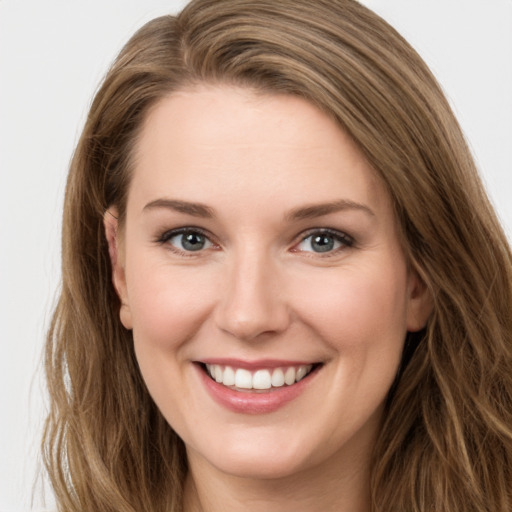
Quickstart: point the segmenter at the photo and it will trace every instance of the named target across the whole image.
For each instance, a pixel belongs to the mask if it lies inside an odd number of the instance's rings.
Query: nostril
[[[215,314],[215,324],[221,330],[240,340],[247,341],[258,341],[262,335],[268,335],[281,333],[286,330],[290,323],[289,307],[277,291],[273,289],[274,285],[268,285],[269,277],[261,278],[242,276],[233,284],[226,283],[222,301],[218,304]]]

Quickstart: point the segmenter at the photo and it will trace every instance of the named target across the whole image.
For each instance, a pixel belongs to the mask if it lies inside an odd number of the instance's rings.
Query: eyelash
[[[163,233],[157,238],[156,242],[161,245],[166,245],[167,249],[181,256],[190,257],[196,256],[196,251],[185,251],[178,248],[168,243],[171,239],[177,236],[186,234],[190,234],[199,235],[205,238],[208,242],[214,246],[218,245],[211,241],[211,236],[201,228],[190,226],[167,231]],[[197,253],[203,252],[202,250],[198,250]]]
[[[322,257],[324,258],[338,255],[339,252],[355,246],[355,239],[343,232],[334,229],[326,228],[317,228],[309,230],[305,233],[301,234],[301,240],[293,247],[296,247],[315,235],[326,235],[335,239],[341,246],[325,253],[312,251],[307,251],[293,250],[293,252],[303,252],[309,255],[313,254],[317,257]]]
[[[334,229],[326,228],[315,228],[301,234],[299,242],[295,243],[292,252],[302,252],[306,254],[314,254],[315,256],[324,258],[336,255],[341,251],[355,246],[355,239],[343,232]],[[161,245],[166,245],[167,249],[182,256],[189,257],[194,257],[205,251],[202,249],[195,251],[188,251],[182,250],[168,243],[171,239],[180,235],[188,234],[199,235],[203,237],[214,247],[219,247],[216,243],[211,240],[211,236],[201,228],[190,226],[166,231],[156,238],[156,242]],[[324,252],[326,253],[311,251],[302,251],[295,248],[315,235],[326,235],[335,239],[340,245],[340,247]]]

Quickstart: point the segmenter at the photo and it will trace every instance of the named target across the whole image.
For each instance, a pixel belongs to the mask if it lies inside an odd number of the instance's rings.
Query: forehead
[[[293,208],[297,202],[336,200],[348,194],[350,199],[375,204],[388,201],[383,185],[354,142],[330,117],[305,100],[291,95],[273,95],[257,93],[248,89],[224,86],[210,87],[204,86],[173,93],[156,104],[147,116],[137,145],[135,170],[130,195],[136,190],[138,197],[170,194],[205,202],[245,198],[247,206],[256,198],[276,199],[284,206]]]

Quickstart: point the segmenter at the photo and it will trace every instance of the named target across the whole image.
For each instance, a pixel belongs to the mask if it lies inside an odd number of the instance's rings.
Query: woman
[[[63,288],[48,338],[46,365],[52,404],[45,436],[45,459],[61,510],[185,510],[510,511],[512,471],[512,270],[510,249],[486,197],[457,122],[432,75],[410,46],[381,19],[354,1],[201,0],[190,3],[178,17],[162,17],[147,24],[126,45],[97,93],[72,163],[66,193],[63,235]]]

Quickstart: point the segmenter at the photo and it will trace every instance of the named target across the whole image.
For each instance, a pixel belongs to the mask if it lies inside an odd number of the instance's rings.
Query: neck
[[[227,474],[213,467],[207,462],[189,453],[189,465],[190,469],[185,486],[184,512],[238,512],[242,510],[249,512],[363,512],[370,512],[369,473],[369,455],[351,458],[350,464],[340,464],[339,457],[335,457],[319,466],[296,472],[292,475],[271,479],[246,478]]]

